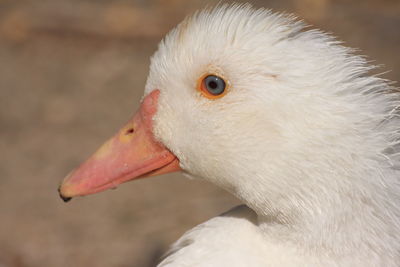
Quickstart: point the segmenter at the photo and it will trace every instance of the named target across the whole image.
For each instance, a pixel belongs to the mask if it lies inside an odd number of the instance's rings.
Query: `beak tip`
[[[72,198],[73,197],[68,197],[64,196],[61,192],[61,185],[58,189],[58,192],[60,197],[65,203],[69,202]]]

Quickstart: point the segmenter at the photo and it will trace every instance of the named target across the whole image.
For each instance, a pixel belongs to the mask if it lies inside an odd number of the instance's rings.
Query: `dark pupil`
[[[216,89],[218,85],[215,81],[210,81],[209,84],[208,84],[211,89]]]
[[[207,89],[211,94],[216,95],[222,94],[224,91],[226,86],[224,80],[218,76],[210,75],[205,78],[205,82]]]

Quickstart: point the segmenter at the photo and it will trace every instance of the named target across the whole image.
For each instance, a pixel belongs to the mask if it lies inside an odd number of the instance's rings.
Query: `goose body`
[[[183,267],[196,266],[200,267],[221,266],[241,267],[250,266],[318,266],[316,259],[310,256],[306,256],[296,252],[295,247],[287,245],[283,246],[273,240],[266,239],[258,226],[257,218],[257,214],[246,206],[242,204],[223,214],[197,226],[189,231],[178,240],[172,247],[158,267]]]
[[[400,264],[400,169],[399,158],[400,122],[398,118],[399,96],[386,80],[368,74],[371,69],[364,58],[355,55],[333,38],[317,30],[308,30],[303,23],[292,17],[245,5],[224,5],[213,9],[201,11],[186,19],[167,35],[152,58],[150,70],[141,107],[133,119],[85,163],[65,179],[59,190],[64,199],[98,192],[134,178],[181,170],[186,176],[207,180],[229,191],[245,204],[202,224],[187,232],[171,249],[159,266],[177,267],[188,266],[379,266],[395,267]]]

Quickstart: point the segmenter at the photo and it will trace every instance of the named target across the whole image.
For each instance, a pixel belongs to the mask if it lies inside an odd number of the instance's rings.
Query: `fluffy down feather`
[[[306,25],[292,16],[276,14],[264,9],[254,9],[248,5],[223,5],[216,8],[199,12],[186,19],[168,34],[153,57],[145,92],[160,89],[159,109],[154,120],[154,133],[179,158],[182,168],[188,176],[208,180],[233,193],[257,214],[257,220],[250,220],[245,216],[241,219],[224,216],[215,218],[186,234],[176,247],[181,247],[164,260],[163,266],[223,266],[216,260],[225,259],[225,266],[398,266],[400,259],[400,190],[399,97],[388,81],[368,74],[374,67],[330,36],[318,30],[309,30]],[[230,90],[223,98],[215,100],[205,99],[196,89],[197,80],[205,73],[215,73],[225,78]],[[201,265],[199,261],[206,261],[212,259],[217,264]],[[198,264],[180,262],[198,257]],[[255,264],[239,265],[246,260]]]

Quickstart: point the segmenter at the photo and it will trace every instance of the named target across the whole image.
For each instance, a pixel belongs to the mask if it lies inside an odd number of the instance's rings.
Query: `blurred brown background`
[[[128,183],[114,190],[84,198],[77,198],[66,205],[59,199],[56,190],[61,179],[127,120],[137,107],[145,84],[150,57],[162,36],[185,16],[197,9],[219,1],[146,0],[46,0],[36,1],[0,0],[0,266],[100,266],[153,266],[158,258],[185,230],[224,211],[237,203],[235,199],[212,185],[186,179],[179,175],[170,175]],[[336,35],[348,45],[357,48],[376,64],[382,64],[381,72],[392,70],[382,76],[394,80],[400,80],[400,0],[265,0],[252,2],[255,6],[272,8],[277,11],[293,12],[312,24]]]

